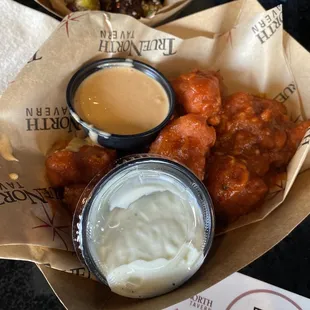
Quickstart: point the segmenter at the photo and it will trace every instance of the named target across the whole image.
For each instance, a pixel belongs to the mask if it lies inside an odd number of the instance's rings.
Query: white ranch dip
[[[90,252],[97,266],[106,279],[112,291],[121,295],[134,298],[144,298],[159,295],[174,289],[183,283],[197,271],[203,262],[204,258],[205,233],[202,212],[194,195],[183,183],[169,173],[150,170],[126,169],[118,174],[108,181],[94,199],[88,218],[87,236]]]

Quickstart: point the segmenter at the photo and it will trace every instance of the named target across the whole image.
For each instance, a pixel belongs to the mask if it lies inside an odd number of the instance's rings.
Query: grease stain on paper
[[[15,173],[10,173],[9,176],[11,180],[16,181],[19,177],[19,175]]]
[[[5,160],[10,161],[18,161],[18,160],[13,154],[13,149],[9,138],[6,134],[0,133],[0,154]]]

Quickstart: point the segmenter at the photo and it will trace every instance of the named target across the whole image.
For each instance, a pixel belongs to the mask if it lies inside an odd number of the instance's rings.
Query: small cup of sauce
[[[67,102],[71,115],[83,128],[94,142],[107,147],[117,149],[130,149],[151,142],[158,132],[167,124],[171,117],[174,109],[175,99],[174,91],[165,77],[154,68],[139,61],[121,58],[111,58],[100,60],[84,66],[74,74],[67,87]]]
[[[188,280],[201,266],[210,249],[214,234],[214,218],[212,202],[208,193],[202,182],[189,170],[181,164],[162,157],[157,157],[147,154],[140,154],[126,157],[110,172],[99,180],[94,179],[95,187],[85,191],[81,198],[74,216],[73,227],[73,238],[76,251],[80,259],[99,280],[110,287],[112,291],[120,295],[132,298],[148,298],[157,296],[173,290]]]

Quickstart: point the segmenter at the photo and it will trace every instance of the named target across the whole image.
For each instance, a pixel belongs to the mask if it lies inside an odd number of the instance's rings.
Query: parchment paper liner
[[[70,28],[67,33],[64,21],[52,37],[38,52],[3,96],[1,100],[1,132],[9,133],[16,155],[20,159],[20,163],[8,163],[1,160],[1,172],[2,182],[7,188],[2,188],[2,193],[10,190],[8,183],[16,189],[19,185],[7,178],[8,172],[18,172],[20,176],[19,183],[24,189],[31,191],[39,184],[46,187],[42,166],[44,159],[44,154],[50,145],[62,135],[71,135],[70,129],[48,131],[25,132],[25,109],[36,106],[41,107],[55,102],[64,104],[63,95],[65,83],[69,78],[67,71],[76,71],[78,63],[103,56],[97,53],[83,59],[82,55],[86,48],[76,49],[74,54],[76,65],[65,61],[73,58],[73,54],[64,47],[66,40],[78,33]],[[157,308],[179,301],[215,283],[232,272],[237,270],[263,253],[279,241],[297,225],[310,212],[308,189],[309,172],[307,171],[299,176],[289,195],[281,206],[262,221],[236,230],[218,238],[209,262],[202,267],[198,274],[192,281],[175,292],[160,298],[139,303],[121,299],[117,304],[113,294],[108,293],[99,301],[105,303],[107,309],[142,309],[149,304]],[[0,255],[7,258],[24,259],[47,264],[50,259],[42,260],[36,253],[37,249],[44,247],[56,258],[51,267],[61,270],[75,270],[81,267],[78,262],[60,258],[57,254],[58,249],[65,249],[64,243],[59,238],[52,240],[52,228],[47,226],[38,233],[36,226],[45,225],[39,218],[46,216],[46,211],[53,219],[53,209],[45,202],[38,201],[30,204],[27,198],[28,204],[24,202],[3,204],[1,208],[1,240]],[[227,69],[227,48],[230,44],[229,33],[237,33],[240,25],[216,40],[208,38],[195,38],[183,41],[178,38],[146,28],[136,23],[134,32],[148,36],[153,32],[157,39],[173,40],[173,46],[179,50],[173,57],[178,57],[179,66],[172,65],[172,61],[161,62],[161,51],[152,51],[152,63],[158,66],[166,75],[178,74],[193,67],[221,69],[230,93],[241,85],[243,90],[247,90],[243,80],[249,81],[247,72],[242,72],[246,77],[239,75],[237,83],[229,83],[229,73]],[[267,63],[273,68],[265,69],[274,77],[264,76],[264,83],[259,79],[252,80],[248,90],[260,94],[264,93],[273,98],[294,81],[281,46],[282,34],[279,29],[268,42],[273,48],[266,53],[264,60],[270,59]],[[310,69],[309,54],[285,33],[284,35],[285,48],[297,82],[296,88],[286,103],[294,107],[292,114],[309,116],[310,105],[307,85]],[[309,167],[308,146],[308,137],[297,153],[298,161],[290,163],[290,169],[295,169],[290,178],[294,179],[297,170],[303,171]],[[92,18],[88,13],[84,16],[92,26],[86,29],[84,47],[89,48],[98,47],[98,43],[93,45],[89,35],[93,35],[100,40],[92,21],[104,24],[105,19],[94,16],[101,13],[94,13]],[[202,33],[212,33],[198,26],[207,17],[216,21],[216,16],[225,16],[223,6],[220,11],[211,10],[210,15],[200,13],[192,19],[196,21],[183,36],[197,29]],[[244,23],[250,19],[254,1],[248,1],[239,19]],[[61,226],[58,222],[66,218],[65,211],[56,207],[54,227]],[[181,22],[161,27],[171,32],[188,24],[185,19],[185,25]],[[221,49],[221,56],[217,58],[214,44],[217,40]],[[249,46],[247,35],[243,32],[244,48]],[[51,84],[60,81],[56,94]],[[48,62],[41,64],[47,54],[53,58]],[[283,193],[277,196],[277,204],[283,199]],[[58,47],[51,48],[51,42],[55,39]],[[117,16],[111,15],[114,29]],[[265,67],[257,60],[258,70]],[[254,70],[252,74],[261,76],[261,72]],[[183,47],[192,53],[182,53]],[[130,21],[121,25],[129,28]],[[279,84],[275,83],[277,76],[281,78]],[[274,73],[280,68],[282,70],[280,75]],[[220,25],[217,29],[225,29],[225,25]],[[63,236],[68,242],[71,236]],[[54,72],[53,77],[49,77],[49,72]],[[141,57],[142,61],[147,61],[146,57]],[[228,10],[236,7],[235,3]],[[272,88],[279,87],[279,92]],[[70,48],[74,48],[74,44],[70,44]],[[241,65],[246,61],[243,57]],[[257,5],[253,10],[259,10]],[[273,82],[267,84],[268,79]],[[269,211],[261,216],[267,215]]]

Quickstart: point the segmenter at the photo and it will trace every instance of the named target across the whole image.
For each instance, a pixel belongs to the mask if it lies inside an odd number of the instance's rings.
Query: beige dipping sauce
[[[74,100],[74,106],[77,113],[82,119],[96,128],[112,134],[128,135],[145,132],[159,125],[166,117],[169,111],[169,102],[168,97],[164,89],[158,82],[147,75],[133,68],[127,67],[111,67],[96,72],[85,79],[77,89]]]

